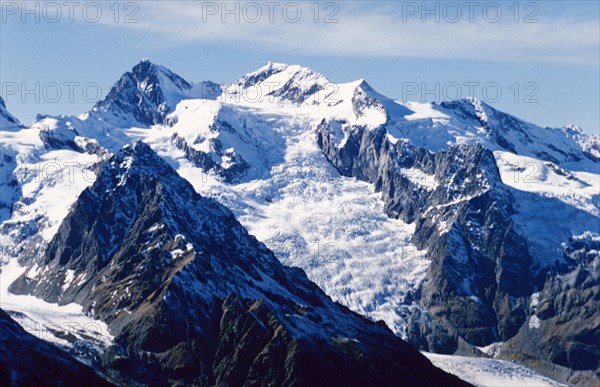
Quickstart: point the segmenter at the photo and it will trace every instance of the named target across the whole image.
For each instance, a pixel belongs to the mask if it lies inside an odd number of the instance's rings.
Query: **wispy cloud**
[[[462,15],[456,23],[449,22],[458,15],[452,10],[439,9],[438,14],[432,13],[427,14],[425,9],[409,8],[404,2],[339,2],[325,10],[325,3],[319,3],[319,14],[315,14],[315,3],[298,3],[302,8],[302,17],[296,18],[295,8],[288,7],[287,16],[283,14],[283,2],[270,13],[266,2],[255,2],[263,14],[258,18],[254,8],[245,8],[241,2],[236,13],[226,11],[236,9],[232,3],[214,2],[211,6],[197,2],[152,1],[139,3],[138,23],[113,25],[137,29],[152,36],[154,42],[168,44],[199,42],[234,42],[255,48],[288,53],[358,57],[394,57],[464,59],[502,61],[530,61],[598,64],[600,60],[600,29],[596,13],[592,12],[590,17],[574,16],[544,12],[544,3],[539,3],[538,9],[522,9],[518,15],[506,5],[502,5],[502,17],[497,18],[493,10],[484,16],[481,4],[470,21],[469,9],[461,9]],[[332,13],[337,22],[325,23],[323,18]],[[524,18],[530,15],[538,22],[525,23]],[[422,2],[411,3],[421,8]],[[435,21],[436,15],[441,21]]]

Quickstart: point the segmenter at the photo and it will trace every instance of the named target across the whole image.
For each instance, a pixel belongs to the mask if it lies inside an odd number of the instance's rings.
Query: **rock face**
[[[532,297],[531,307],[532,311],[528,319],[528,323],[523,325],[518,334],[503,346],[504,356],[518,359],[531,366],[547,369],[556,379],[574,384],[591,385],[597,382],[597,375],[600,375],[600,349],[596,343],[600,343],[600,317],[598,312],[600,308],[600,238],[588,234],[577,238],[572,238],[564,245],[564,254],[568,265],[564,267],[556,267],[553,272],[548,273],[543,288]]]
[[[178,149],[184,152],[186,157],[194,166],[217,176],[227,182],[235,182],[239,181],[245,177],[252,166],[240,156],[228,149],[223,149],[222,143],[217,138],[210,142],[210,152],[206,152],[196,149],[188,143],[185,139],[175,134],[172,137],[172,143]],[[224,168],[223,164],[214,160],[213,154],[217,156],[219,160],[227,159],[227,168]]]
[[[88,385],[97,386],[110,386],[111,384],[97,375],[93,370],[52,345],[29,334],[1,308],[0,311],[0,384],[4,386],[35,385],[78,385],[84,379]]]
[[[514,335],[526,319],[526,299],[532,293],[532,284],[516,278],[527,278],[531,261],[525,241],[513,230],[511,219],[511,195],[499,185],[500,176],[492,153],[479,144],[458,146],[436,153],[401,142],[393,143],[387,140],[385,127],[372,131],[359,127],[351,132],[346,142],[340,147],[334,143],[329,125],[324,122],[319,128],[318,141],[327,157],[342,174],[371,182],[382,193],[388,215],[417,223],[413,240],[416,245],[427,250],[432,262],[428,272],[428,279],[422,290],[422,301],[430,316],[414,315],[408,339],[414,344],[429,351],[454,353],[458,346],[458,337],[478,346],[506,340]]]
[[[20,195],[20,188],[19,183],[12,172],[16,167],[17,163],[15,156],[14,151],[0,147],[0,165],[3,169],[0,173],[0,222],[10,218],[12,211],[12,206]],[[17,118],[16,118],[8,111],[4,101],[0,96],[0,132],[17,131],[23,127]],[[0,134],[3,138],[4,135]]]
[[[228,385],[424,385],[455,385],[463,383],[432,366],[428,360],[394,334],[383,324],[372,322],[333,302],[298,269],[284,267],[267,248],[248,233],[236,220],[231,212],[214,200],[202,197],[143,142],[134,142],[110,159],[93,185],[82,193],[40,260],[37,275],[24,274],[10,287],[13,293],[28,293],[59,304],[80,303],[88,313],[108,323],[115,336],[115,344],[103,356],[103,368],[118,383]]]
[[[5,131],[14,130],[19,130],[22,126],[18,119],[8,112],[6,105],[4,100],[0,96],[0,130]]]

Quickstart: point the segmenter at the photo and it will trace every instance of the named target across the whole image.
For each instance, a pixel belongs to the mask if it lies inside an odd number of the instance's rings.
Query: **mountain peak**
[[[575,124],[567,124],[569,125],[564,125],[561,129],[566,133],[570,135],[580,136],[585,134],[584,129],[579,126]]]
[[[277,97],[279,101],[290,102],[298,104],[302,103],[317,92],[324,89],[325,85],[329,82],[325,76],[307,67],[296,65],[292,65],[281,63],[268,62],[267,64],[260,68],[243,76],[234,84],[239,88],[242,93],[247,89],[258,88],[263,96]]]
[[[465,97],[460,99],[460,100],[476,105],[483,104],[481,103],[485,104],[483,101],[476,97],[472,96],[469,96]]]
[[[480,110],[483,108],[490,108],[490,106],[481,100],[472,96],[456,99],[448,100],[440,102],[440,106],[452,106],[456,107],[459,106],[468,107],[474,109]]]
[[[495,110],[479,99],[475,97],[467,97],[453,100],[441,101],[440,106],[453,112],[460,117],[479,121],[483,125],[487,124],[489,114],[495,112]]]
[[[354,85],[368,95],[373,98],[375,98],[380,100],[389,99],[375,90],[365,79],[361,78],[353,82]]]
[[[246,74],[236,83],[245,88],[251,87],[256,85],[264,81],[268,78],[283,71],[290,66],[282,63],[276,63],[269,61],[268,63],[256,70]]]
[[[193,86],[181,77],[165,67],[153,63],[144,58],[129,71],[124,74],[113,86],[107,96],[94,107],[94,111],[111,113],[127,124],[141,124],[145,126],[161,123],[167,114],[171,112],[180,100],[187,97]]]
[[[131,72],[137,81],[152,80],[148,78],[159,77],[155,80],[159,83],[167,81],[170,81],[183,89],[188,89],[193,86],[181,77],[162,65],[155,64],[148,59],[143,59],[132,68]],[[160,76],[166,77],[168,79],[161,79]]]
[[[146,156],[153,156],[154,153],[151,149],[147,144],[140,140],[135,140],[129,144],[124,145],[122,149],[116,154],[116,160],[122,162],[131,160],[132,163],[135,160],[143,159],[147,159]],[[161,159],[156,158],[157,163]],[[131,163],[128,164],[131,166]]]
[[[115,156],[115,160],[123,162],[129,160],[135,161],[136,163],[153,164],[150,166],[156,167],[156,164],[162,164],[166,162],[154,152],[151,147],[141,140],[135,140],[130,143],[123,146]]]
[[[278,69],[282,70],[290,66],[290,65],[286,63],[269,61],[264,66],[257,70],[257,72],[263,70],[263,71],[266,70]]]
[[[130,155],[141,154],[152,151],[150,147],[144,142],[140,140],[135,140],[128,144],[124,145],[124,146],[119,153],[120,154],[128,154]]]
[[[130,71],[131,73],[136,74],[145,74],[149,75],[150,73],[159,71],[160,66],[152,62],[148,59],[144,58],[134,65]]]

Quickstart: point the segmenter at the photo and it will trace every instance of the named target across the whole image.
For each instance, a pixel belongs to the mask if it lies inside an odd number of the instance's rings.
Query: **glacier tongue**
[[[311,280],[315,282],[334,299],[375,320],[384,320],[398,335],[405,336],[407,318],[413,308],[418,308],[415,295],[429,265],[425,251],[420,251],[410,242],[415,226],[386,216],[380,196],[370,184],[341,176],[326,160],[316,143],[310,120],[299,120],[290,124],[288,117],[281,117],[272,123],[285,140],[285,161],[271,165],[262,165],[267,169],[267,177],[240,184],[228,185],[215,181],[203,181],[200,174],[182,164],[178,172],[191,181],[198,192],[216,198],[232,210],[243,225],[274,252],[284,264],[303,268]]]
[[[521,387],[527,386],[536,387],[558,387],[567,385],[558,383],[535,372],[523,366],[504,360],[444,355],[429,353],[422,353],[436,366],[463,379],[477,386],[508,386]]]
[[[74,303],[60,306],[29,295],[15,295],[8,291],[9,285],[27,270],[14,260],[1,267],[0,276],[0,287],[1,307],[10,314],[30,333],[39,338],[70,349],[78,355],[83,355],[77,352],[87,347],[99,353],[112,343],[113,337],[109,332],[107,325],[103,322],[85,314],[82,306]],[[40,273],[34,268],[28,272],[33,276]],[[85,360],[85,356],[78,356],[81,360]]]

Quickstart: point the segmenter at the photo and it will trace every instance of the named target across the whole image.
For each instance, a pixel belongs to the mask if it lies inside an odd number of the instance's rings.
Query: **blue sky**
[[[120,75],[144,57],[165,66],[191,81],[231,82],[269,61],[302,64],[322,73],[335,83],[363,78],[382,94],[399,99],[423,101],[440,100],[472,94],[498,108],[540,125],[559,126],[572,123],[581,126],[589,133],[598,134],[600,126],[600,10],[598,1],[480,2],[429,2],[423,7],[424,2],[358,1],[330,2],[252,2],[251,6],[228,2],[168,1],[120,2],[75,3],[70,9],[59,1],[60,12],[44,3],[28,3],[3,1],[0,10],[0,79],[2,94],[11,112],[28,124],[37,114],[73,114],[88,111],[93,104],[97,84],[104,95]],[[82,96],[83,85],[93,85],[87,99]],[[66,82],[76,82],[71,100]],[[60,86],[61,97],[56,97],[55,90],[53,82]],[[35,90],[38,83],[38,91],[26,95],[24,89]],[[101,3],[101,16],[95,6]]]

